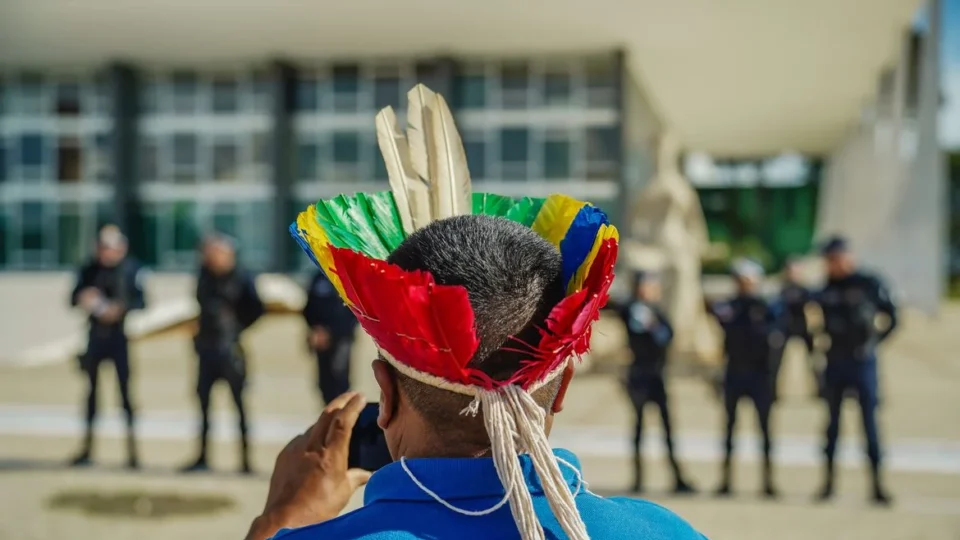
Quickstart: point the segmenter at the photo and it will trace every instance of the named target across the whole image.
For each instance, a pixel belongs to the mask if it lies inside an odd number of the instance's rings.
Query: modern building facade
[[[149,66],[115,65],[90,73],[7,71],[0,85],[0,268],[29,270],[71,267],[89,254],[97,226],[113,220],[130,232],[133,251],[149,265],[159,270],[180,270],[194,266],[197,237],[213,229],[237,237],[246,263],[257,270],[292,270],[307,263],[285,235],[286,226],[305,205],[336,193],[385,189],[387,176],[376,142],[373,118],[378,109],[391,104],[402,117],[406,91],[421,80],[447,96],[460,127],[475,187],[513,195],[544,195],[558,190],[591,199],[620,219],[625,182],[642,182],[641,171],[628,179],[623,166],[624,69],[619,51],[596,54],[499,58],[442,58],[348,62],[279,61],[260,66],[208,66],[178,70],[153,70]],[[652,169],[645,147],[633,159]]]

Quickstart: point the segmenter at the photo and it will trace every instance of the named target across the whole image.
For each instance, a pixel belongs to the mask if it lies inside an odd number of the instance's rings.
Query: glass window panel
[[[43,166],[45,150],[45,141],[42,135],[38,134],[26,134],[21,136],[20,141],[20,164],[25,167],[38,167]]]
[[[239,157],[239,150],[236,144],[230,141],[221,141],[214,144],[213,151],[213,161],[214,179],[218,181],[232,181],[238,179]]]
[[[140,175],[140,179],[146,181],[159,180],[158,161],[158,155],[159,149],[156,141],[144,138],[140,142],[139,165]]]
[[[131,240],[131,246],[137,246],[138,250],[141,255],[143,263],[149,266],[157,266],[161,260],[161,249],[160,236],[162,232],[161,227],[160,212],[156,204],[147,206],[142,215],[140,233],[139,237]]]
[[[215,78],[212,84],[212,107],[214,112],[219,113],[230,113],[239,110],[239,84],[235,78]]]
[[[254,71],[251,83],[254,103],[254,108],[259,111],[265,112],[271,110],[272,82],[269,72],[263,69],[259,69]]]
[[[72,183],[80,181],[83,177],[82,168],[80,141],[74,138],[67,138],[65,137],[60,139],[57,151],[57,161],[58,181],[62,183]]]
[[[588,106],[597,107],[616,107],[617,87],[618,75],[615,71],[615,63],[612,58],[590,59],[586,64],[586,77]]]
[[[99,133],[95,135],[95,150],[93,158],[93,167],[94,175],[98,180],[105,181],[110,179],[112,168],[112,164],[111,160],[112,156],[111,138],[109,133]]]
[[[173,204],[171,213],[173,221],[173,250],[177,252],[188,252],[197,249],[199,239],[197,223],[195,218],[196,214],[196,203],[188,201],[181,201]]]
[[[372,155],[374,156],[374,179],[382,181],[388,179],[388,174],[385,162],[379,148],[379,146],[375,140],[373,146],[373,151]]]
[[[65,116],[78,116],[81,112],[81,90],[79,85],[75,83],[62,83],[57,85],[56,90],[56,111],[58,115]]]
[[[94,76],[94,79],[91,90],[92,104],[92,112],[99,114],[107,114],[112,110],[110,85],[107,76],[101,72]]]
[[[258,165],[268,165],[270,160],[269,155],[268,134],[265,132],[258,132],[253,134],[253,151],[252,158],[254,163]]]
[[[195,181],[197,177],[197,137],[192,134],[176,134],[172,136],[173,150],[174,181],[183,182]]]
[[[60,205],[58,216],[58,264],[65,266],[70,266],[79,264],[88,257],[92,247],[87,242],[87,236],[83,234],[82,209],[77,203],[65,203]]]
[[[472,179],[477,180],[481,180],[487,178],[486,163],[486,143],[482,140],[465,140],[464,145],[468,166]]]
[[[354,64],[333,65],[332,72],[332,85],[334,104],[333,102],[334,110],[347,112],[356,111],[359,105],[360,79],[360,70],[358,65]]]
[[[527,162],[529,154],[529,130],[525,128],[509,128],[501,130],[501,161],[506,162]]]
[[[9,106],[7,102],[9,98],[9,87],[8,82],[4,79],[0,78],[0,118],[9,110]]]
[[[502,106],[505,108],[523,108],[530,105],[529,86],[530,72],[529,67],[526,62],[506,63],[501,70],[501,88]]]
[[[213,224],[214,230],[220,233],[228,235],[240,241],[238,223],[239,221],[238,210],[234,204],[221,204],[215,205],[213,216]]]
[[[8,177],[7,168],[6,170],[7,163],[6,144],[3,138],[0,138],[0,183],[5,182]]]
[[[355,132],[335,132],[332,137],[333,145],[333,162],[339,164],[359,164],[360,158],[360,135]]]
[[[486,77],[478,74],[472,75],[461,75],[456,77],[454,81],[455,89],[455,103],[458,108],[467,109],[483,109],[486,105]]]
[[[619,129],[613,125],[608,127],[596,127],[588,128],[586,132],[586,142],[587,148],[586,159],[589,161],[597,161],[604,162],[615,161],[619,153]]]
[[[549,179],[566,179],[571,177],[571,145],[569,141],[561,140],[547,140],[544,144],[544,161],[543,166],[544,176]]]
[[[571,83],[570,74],[558,71],[553,71],[544,75],[544,102],[548,105],[560,105],[569,103],[571,95]]]
[[[44,85],[43,77],[35,73],[27,73],[21,75],[19,81],[19,89],[17,103],[17,110],[22,114],[45,114],[48,109],[47,105],[44,100],[43,83]]]
[[[241,205],[235,212],[238,219],[238,239],[242,247],[239,254],[243,263],[252,270],[256,271],[265,270],[271,262],[271,248],[272,232],[269,227],[253,226],[248,216],[257,216],[268,223],[272,219],[273,211],[271,201],[257,201]]]
[[[9,227],[10,218],[9,213],[9,206],[0,202],[0,269],[4,268],[7,264],[10,258],[10,253],[11,247],[8,241]]]
[[[297,177],[301,180],[317,180],[320,176],[319,172],[320,148],[318,144],[314,142],[303,142],[298,145],[297,156]]]
[[[391,105],[394,109],[399,109],[401,101],[400,98],[402,81],[399,76],[378,76],[374,81],[374,102],[375,106],[378,110]]]
[[[44,249],[44,230],[45,226],[44,213],[44,207],[43,203],[35,201],[29,201],[21,203],[20,208],[21,213],[20,217],[21,247],[24,251],[39,251]]]
[[[198,109],[198,84],[196,75],[189,72],[178,72],[173,74],[172,78],[173,109],[175,113],[188,114],[196,113]]]
[[[302,79],[298,81],[296,88],[296,102],[297,110],[302,111],[315,111],[319,109],[319,93],[318,82],[314,79]]]
[[[143,90],[142,95],[141,109],[143,113],[152,114],[157,113],[160,109],[160,96],[159,96],[161,84],[153,80],[146,83]]]
[[[427,61],[417,62],[414,68],[416,82],[424,84],[430,88],[439,89],[444,85],[444,75],[438,62]]]

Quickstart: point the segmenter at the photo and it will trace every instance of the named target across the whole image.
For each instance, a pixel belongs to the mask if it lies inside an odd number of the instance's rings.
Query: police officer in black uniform
[[[309,328],[308,345],[316,356],[319,391],[325,404],[350,389],[350,360],[357,321],[352,311],[343,303],[334,287],[323,271],[319,271],[314,277],[307,292],[307,302],[303,310],[303,316]]]
[[[127,431],[127,467],[135,468],[139,467],[135,435],[135,414],[130,391],[130,365],[127,338],[124,325],[126,315],[129,311],[144,308],[145,304],[140,265],[127,255],[127,240],[116,225],[108,225],[102,228],[98,236],[96,255],[93,260],[81,267],[71,297],[71,305],[83,309],[89,316],[89,332],[86,352],[78,357],[81,369],[87,377],[89,383],[86,407],[86,428],[82,449],[72,461],[73,466],[88,465],[91,461],[93,427],[97,412],[97,384],[100,364],[105,361],[112,361],[117,375],[122,403],[126,415]]]
[[[668,456],[675,478],[674,493],[685,494],[696,492],[693,486],[685,481],[675,454],[664,374],[668,350],[673,337],[673,331],[665,314],[657,305],[662,295],[658,276],[651,272],[640,271],[634,275],[634,293],[631,301],[622,305],[614,303],[609,307],[615,309],[625,325],[633,360],[628,370],[626,388],[636,415],[636,419],[633,443],[634,453],[634,493],[643,491],[641,446],[642,436],[643,408],[650,402],[658,407],[662,420]]]
[[[816,298],[823,312],[825,333],[829,336],[830,346],[826,353],[827,362],[824,371],[825,392],[829,413],[825,450],[825,483],[818,497],[823,501],[834,494],[834,460],[838,437],[841,406],[844,397],[852,393],[856,395],[860,406],[867,445],[867,455],[871,464],[872,499],[876,504],[887,505],[892,501],[882,485],[880,475],[881,455],[876,413],[878,399],[877,346],[891,334],[897,325],[897,310],[884,284],[878,277],[857,269],[855,261],[844,238],[836,237],[827,240],[822,249],[828,275],[827,284]],[[882,316],[886,317],[886,324],[880,325]]]
[[[197,391],[199,398],[202,420],[199,436],[199,456],[185,471],[201,471],[207,469],[207,447],[210,424],[209,413],[211,389],[221,379],[227,383],[238,411],[241,442],[241,472],[251,473],[249,453],[247,417],[243,399],[243,393],[247,376],[246,358],[240,343],[240,334],[259,319],[265,311],[252,276],[237,264],[234,240],[222,235],[211,235],[205,239],[203,246],[203,260],[197,281],[197,299],[200,306],[199,327],[194,342],[199,361]]]
[[[775,306],[759,294],[764,271],[760,265],[752,261],[741,259],[734,263],[732,272],[737,284],[737,294],[732,300],[711,305],[710,312],[718,321],[724,333],[724,348],[726,359],[723,389],[726,418],[725,449],[721,483],[717,495],[726,496],[731,493],[731,465],[737,404],[743,398],[749,398],[755,407],[763,440],[763,494],[771,498],[777,495],[772,476],[772,441],[770,425],[771,410],[774,402],[774,374],[775,364],[783,344],[782,320]]]
[[[818,367],[815,361],[813,336],[808,327],[807,310],[813,299],[813,294],[808,288],[801,284],[799,262],[795,259],[791,259],[786,262],[783,271],[783,283],[780,294],[780,300],[785,323],[786,339],[788,343],[795,339],[803,341],[806,351],[806,360],[813,378],[815,395],[823,397],[822,378]],[[778,361],[776,367],[778,377],[781,367],[781,361]]]

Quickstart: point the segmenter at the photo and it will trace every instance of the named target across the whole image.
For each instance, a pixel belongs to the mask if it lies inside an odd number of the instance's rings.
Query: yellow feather
[[[320,263],[325,273],[344,301],[349,303],[346,296],[341,282],[335,271],[334,263],[330,249],[330,241],[325,231],[318,221],[316,207],[311,204],[307,210],[299,214],[297,220],[297,226],[310,246],[315,256]]]
[[[617,229],[612,225],[601,225],[592,248],[570,282],[567,293],[572,294],[580,290],[598,254],[601,245],[607,240],[612,238],[619,242],[619,234]]]
[[[560,243],[566,234],[579,211],[586,203],[562,194],[552,194],[546,199],[531,228],[542,237],[559,248]]]

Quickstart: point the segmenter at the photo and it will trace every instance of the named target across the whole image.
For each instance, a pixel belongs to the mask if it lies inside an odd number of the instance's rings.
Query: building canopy
[[[76,67],[120,59],[174,66],[273,59],[279,57],[310,59],[360,56],[453,54],[509,55],[623,48],[629,67],[642,82],[661,119],[679,135],[687,147],[726,157],[771,155],[786,151],[822,153],[834,146],[848,130],[875,89],[879,75],[893,60],[920,2],[916,0],[739,0],[723,2],[712,0],[583,0],[558,3],[550,0],[462,2],[434,0],[399,2],[368,0],[309,2],[246,0],[140,0],[134,3],[117,0],[46,0],[42,2],[5,2],[0,19],[0,67]]]

